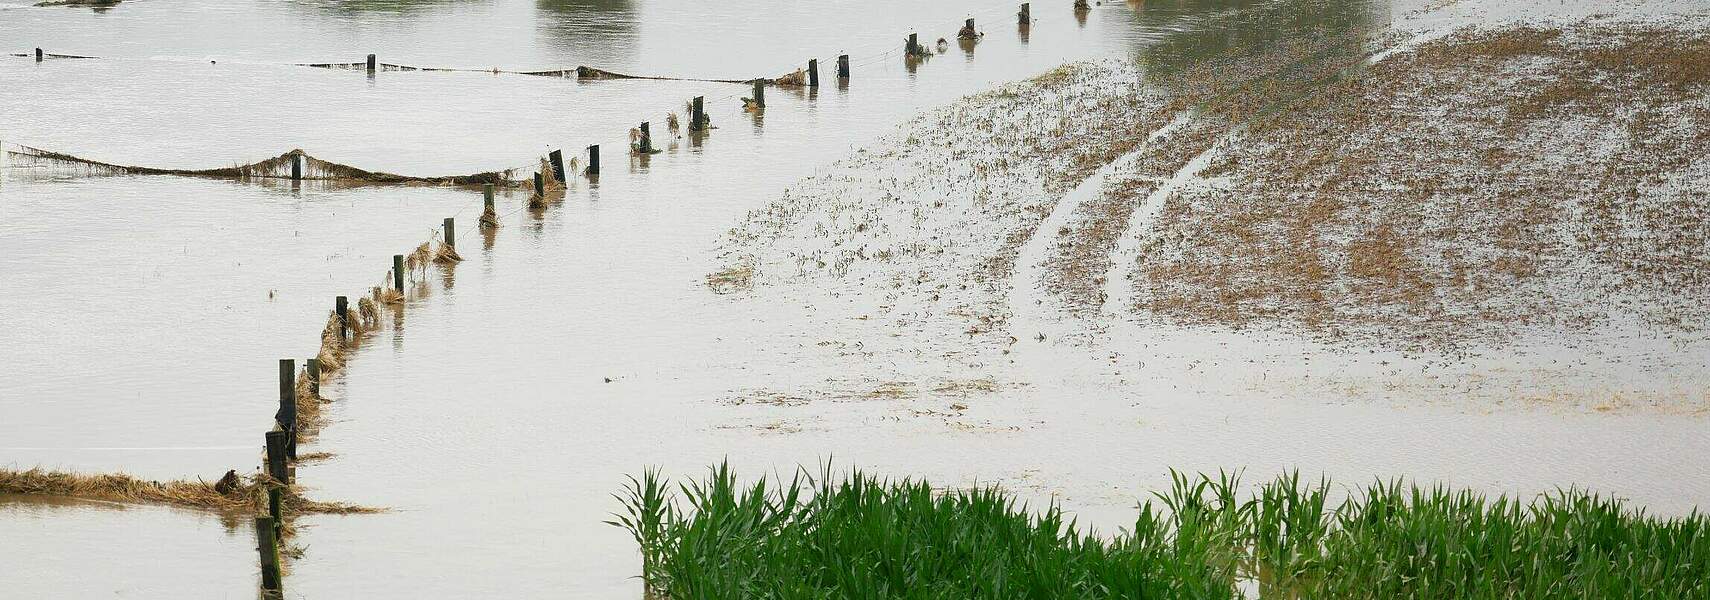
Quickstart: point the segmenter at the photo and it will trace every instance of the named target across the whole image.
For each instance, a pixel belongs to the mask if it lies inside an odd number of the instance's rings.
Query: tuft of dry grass
[[[22,471],[0,469],[0,493],[53,496],[111,502],[142,504],[159,504],[218,511],[237,511],[256,510],[260,487],[263,483],[261,475],[237,479],[237,484],[222,492],[212,483],[199,479],[192,481],[184,480],[160,481],[144,480],[120,473],[104,474],[84,474],[34,468]],[[318,501],[303,497],[293,485],[285,490],[283,507],[287,514],[366,514],[382,512],[385,509],[338,502]]]
[[[706,276],[706,283],[716,294],[727,294],[752,289],[755,267],[752,257],[733,265],[729,266]]]

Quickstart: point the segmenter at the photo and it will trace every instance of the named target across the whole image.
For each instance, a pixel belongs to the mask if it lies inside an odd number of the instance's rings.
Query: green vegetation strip
[[[1054,505],[1038,513],[997,487],[944,491],[924,481],[881,479],[861,472],[773,478],[742,485],[726,465],[719,465],[702,481],[673,486],[651,469],[619,495],[625,510],[611,523],[631,531],[642,550],[644,578],[652,596],[677,599],[729,598],[1543,598],[1710,598],[1710,537],[1703,514],[1660,520],[1619,501],[1574,488],[1543,494],[1530,503],[1441,487],[1421,488],[1398,481],[1373,483],[1330,509],[1330,482],[1303,483],[1297,475],[1283,476],[1255,488],[1244,487],[1236,476],[1175,475],[1172,489],[1140,504],[1133,528],[1108,538],[1082,531]]]

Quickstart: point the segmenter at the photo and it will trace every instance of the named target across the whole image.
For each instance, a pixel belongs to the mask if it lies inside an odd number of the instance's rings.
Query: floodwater
[[[686,477],[723,458],[750,475],[827,461],[948,484],[1002,482],[1036,501],[1056,500],[1106,531],[1122,525],[1170,469],[1246,468],[1259,477],[1290,466],[1351,480],[1404,475],[1526,495],[1572,482],[1619,494],[1663,512],[1684,511],[1710,493],[1710,478],[1678,459],[1710,451],[1699,420],[1665,416],[1466,411],[1339,400],[1271,402],[1253,389],[1177,392],[1209,381],[1197,361],[1159,362],[1147,393],[1078,382],[1086,357],[1024,352],[1016,368],[1036,381],[968,401],[980,425],[956,428],[913,411],[945,410],[942,397],[893,402],[871,394],[754,404],[755,391],[847,386],[870,391],[911,368],[848,347],[910,343],[855,315],[876,299],[779,288],[721,297],[704,286],[719,235],[781,192],[923,111],[1072,60],[1131,57],[1157,48],[1156,66],[1213,55],[1234,40],[1303,34],[1305,27],[1382,28],[1390,8],[1356,3],[1341,11],[1271,2],[1106,2],[1079,21],[1067,6],[1033,3],[1034,25],[1022,36],[1010,2],[624,2],[516,1],[125,3],[111,9],[3,7],[0,40],[104,60],[0,60],[0,140],[124,164],[204,168],[249,162],[293,149],[362,168],[426,176],[525,167],[550,148],[606,147],[602,178],[576,181],[559,205],[525,211],[521,195],[500,195],[501,228],[489,240],[470,229],[480,209],[478,191],[424,187],[303,188],[174,177],[90,177],[9,169],[0,183],[0,329],[0,467],[44,466],[179,479],[252,469],[275,403],[276,359],[311,356],[333,295],[359,295],[445,217],[457,216],[461,265],[430,271],[424,291],[353,355],[345,373],[323,386],[332,423],[304,451],[336,454],[297,471],[312,496],[391,508],[381,515],[304,518],[286,585],[289,597],[638,597],[639,560],[626,533],[603,523],[625,475],[652,464]],[[249,597],[256,582],[252,536],[213,517],[169,509],[0,504],[0,588],[66,596]],[[360,61],[365,54],[405,65],[520,70],[592,66],[625,73],[713,78],[776,77],[817,56],[825,86],[813,93],[770,88],[763,118],[739,111],[748,86],[689,81],[590,81],[485,73],[324,71],[286,63]],[[1275,339],[1162,331],[1146,342],[1279,360]],[[970,51],[956,46],[911,70],[897,53],[909,30],[930,44],[971,15],[988,35]],[[697,143],[664,135],[664,114],[703,94],[716,129]],[[664,152],[641,160],[622,155],[627,129],[648,119]],[[1201,26],[1232,10],[1278,16],[1236,32]],[[838,86],[832,70],[837,53],[853,55],[853,80]],[[160,561],[141,570],[102,553],[122,551]],[[68,569],[61,556],[91,557],[83,570]]]

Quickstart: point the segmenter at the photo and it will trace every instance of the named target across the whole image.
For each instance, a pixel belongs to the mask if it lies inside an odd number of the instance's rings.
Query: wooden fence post
[[[837,77],[846,80],[850,78],[850,64],[849,55],[843,54],[837,58]]]
[[[320,385],[320,366],[318,358],[308,358],[305,362],[305,368],[309,390],[318,397]]]
[[[34,49],[35,62],[42,62],[44,58],[44,51],[39,47]]]
[[[290,485],[290,476],[286,453],[287,433],[281,429],[277,428],[266,432],[266,458],[268,475],[276,481],[285,485]]]
[[[444,244],[449,248],[455,249],[455,222],[454,218],[445,218],[443,223],[444,235]]]
[[[335,309],[340,325],[340,340],[345,338],[349,328],[348,305],[348,300],[347,296],[340,295],[335,298]]]
[[[765,79],[756,79],[752,81],[753,91],[753,101],[756,108],[764,108],[765,104],[764,99]]]
[[[561,183],[567,182],[562,154],[562,151],[555,149],[549,153],[550,162],[554,171],[555,180]]]
[[[689,127],[691,131],[700,131],[704,130],[706,126],[704,108],[704,96],[697,96],[692,100],[691,122]]]
[[[293,153],[291,167],[291,181],[300,181],[302,178],[303,164],[302,155],[299,153]]]
[[[918,42],[918,33],[910,33],[905,44],[905,54],[910,57],[913,57],[922,54]]]
[[[1018,24],[1025,26],[1030,25],[1031,20],[1030,15],[1030,3],[1021,3],[1018,15]]]
[[[282,588],[277,531],[274,518],[270,516],[257,516],[254,520],[262,573],[262,587],[264,591],[278,593]]]
[[[588,146],[589,163],[586,171],[587,175],[596,176],[600,173],[599,144]]]
[[[819,87],[819,72],[817,59],[810,59],[808,63],[808,87]]]
[[[544,177],[542,173],[536,172],[533,176],[534,190],[535,196],[543,198],[545,192]]]
[[[377,63],[375,54],[368,54],[366,58],[366,71],[371,74],[376,71]]]
[[[642,122],[639,128],[640,132],[640,136],[638,148],[642,154],[649,154],[652,152],[650,126],[650,122]]]
[[[287,434],[285,451],[288,458],[295,458],[295,451],[297,432],[297,420],[296,371],[294,359],[279,359],[279,406],[275,419]]]
[[[393,260],[393,281],[395,289],[402,295],[405,291],[404,284],[404,255],[394,255]]]

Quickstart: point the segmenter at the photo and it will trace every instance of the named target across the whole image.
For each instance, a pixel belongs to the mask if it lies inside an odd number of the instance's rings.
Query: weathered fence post
[[[305,370],[307,377],[309,391],[318,397],[320,385],[320,364],[318,358],[308,358],[305,362]]]
[[[402,295],[405,291],[404,284],[404,255],[394,255],[393,260],[393,281],[395,289]]]
[[[704,108],[704,96],[698,96],[693,99],[692,104],[690,131],[700,131],[704,130],[706,126]]]
[[[586,172],[589,175],[598,175],[600,171],[599,147],[597,144],[588,146],[588,151],[589,163]]]
[[[918,42],[918,33],[910,33],[905,44],[905,54],[910,57],[918,56],[923,53],[920,49]]]
[[[650,122],[642,122],[639,127],[640,133],[640,137],[638,143],[638,149],[643,154],[648,154],[652,152],[651,141],[650,126]]]
[[[837,77],[845,80],[850,78],[850,64],[849,55],[843,54],[837,58]]]
[[[549,153],[550,162],[554,171],[555,180],[561,183],[567,182],[562,154],[561,150],[554,150]]]
[[[817,59],[810,59],[808,63],[808,87],[819,87],[819,72]]]
[[[376,71],[377,63],[375,54],[368,54],[366,58],[366,71],[369,73],[373,73]]]
[[[535,196],[540,197],[544,197],[545,192],[544,177],[542,173],[538,172],[533,174],[534,192]]]
[[[290,480],[286,451],[287,433],[281,429],[276,428],[266,432],[266,463],[268,475],[281,484],[290,485]]]
[[[756,79],[752,81],[753,91],[753,103],[756,108],[764,108],[765,104],[764,97],[764,93],[766,81],[763,79]]]
[[[343,295],[335,297],[335,309],[340,325],[340,337],[342,341],[347,334],[349,328],[348,305],[348,297]]]
[[[1020,6],[1020,10],[1018,14],[1018,24],[1023,26],[1030,25],[1031,20],[1030,15],[1030,3],[1022,3]]]
[[[291,181],[300,181],[302,177],[303,163],[302,155],[299,153],[292,153],[291,174]]]
[[[455,222],[454,218],[445,218],[443,223],[444,235],[444,244],[449,248],[455,249]]]
[[[269,485],[267,488],[268,510],[268,516],[272,518],[274,522],[276,532],[282,531],[283,525],[283,488],[280,486]]]
[[[275,419],[287,435],[285,453],[288,458],[295,458],[295,451],[297,432],[297,420],[296,371],[294,359],[279,359],[279,406]]]
[[[281,591],[280,557],[276,527],[273,516],[256,516],[255,521],[255,526],[262,573],[262,587],[264,591],[276,593]]]
[[[34,49],[35,62],[42,62],[44,58],[44,51],[39,47]]]

